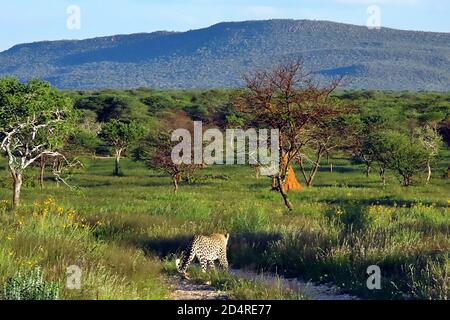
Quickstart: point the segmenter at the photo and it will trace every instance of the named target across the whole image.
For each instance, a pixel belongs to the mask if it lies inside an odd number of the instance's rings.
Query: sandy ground
[[[279,282],[282,288],[301,294],[311,300],[359,300],[356,296],[341,293],[338,287],[330,285],[321,285],[310,282],[306,282],[296,278],[291,278],[289,279],[271,274],[257,274],[252,271],[247,271],[239,269],[232,269],[230,272],[234,275],[239,277],[264,283],[268,285],[272,285]]]
[[[230,273],[240,278],[261,282],[268,285],[272,285],[279,282],[281,286],[287,290],[291,290],[294,292],[299,293],[311,300],[359,300],[356,296],[341,293],[337,287],[330,285],[320,285],[304,281],[294,278],[288,279],[271,274],[258,274],[254,272],[237,269],[231,269]],[[170,277],[169,281],[173,289],[169,299],[174,300],[228,300],[229,298],[226,292],[217,291],[212,287],[206,284],[195,284],[188,280],[185,280],[180,277]]]
[[[210,286],[205,284],[195,284],[187,280],[181,279],[181,277],[174,277],[169,280],[172,286],[173,290],[170,296],[170,300],[228,300],[229,298],[225,292],[221,292]]]

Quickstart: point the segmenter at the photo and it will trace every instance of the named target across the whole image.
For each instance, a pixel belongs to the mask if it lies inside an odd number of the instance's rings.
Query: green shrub
[[[34,270],[18,271],[15,276],[7,280],[3,287],[3,294],[2,298],[5,300],[58,300],[59,296],[59,288],[57,283],[44,281],[42,269],[38,267]]]
[[[364,230],[370,226],[373,221],[373,217],[362,207],[358,205],[345,205],[343,206],[337,206],[326,212],[326,215],[333,220],[337,221],[341,223],[350,231],[355,230]]]
[[[231,217],[230,225],[233,232],[251,232],[262,231],[266,229],[269,222],[267,214],[263,208],[250,208],[246,210],[242,210]]]

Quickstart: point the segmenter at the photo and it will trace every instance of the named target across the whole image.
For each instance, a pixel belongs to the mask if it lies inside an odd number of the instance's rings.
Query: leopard
[[[208,236],[200,235],[194,236],[187,248],[183,253],[182,259],[176,259],[176,265],[178,272],[182,274],[185,279],[189,279],[188,275],[186,271],[196,256],[200,263],[201,269],[204,274],[208,268],[215,270],[215,261],[219,259],[219,263],[224,270],[228,271],[229,266],[227,258],[227,251],[228,241],[230,237],[230,234],[213,234]]]

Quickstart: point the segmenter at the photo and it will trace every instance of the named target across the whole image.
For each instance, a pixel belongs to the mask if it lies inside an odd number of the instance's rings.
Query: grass
[[[200,172],[203,178],[190,185],[182,185],[179,194],[172,194],[170,179],[139,164],[124,160],[124,177],[112,177],[113,159],[85,160],[86,167],[73,175],[69,181],[78,188],[72,191],[64,187],[59,187],[48,177],[44,188],[33,187],[33,175],[29,173],[23,193],[23,206],[13,214],[9,209],[10,190],[5,182],[0,189],[0,222],[3,227],[0,231],[0,284],[12,276],[18,268],[42,267],[49,281],[58,281],[62,289],[61,299],[166,299],[169,289],[161,277],[171,272],[164,261],[181,251],[187,240],[194,234],[207,234],[215,232],[230,232],[229,259],[232,267],[268,271],[320,282],[332,282],[344,290],[368,299],[385,298],[448,299],[450,295],[449,269],[450,265],[450,210],[449,181],[440,178],[449,158],[447,150],[430,185],[417,184],[409,188],[402,187],[390,172],[387,186],[383,187],[375,173],[368,178],[362,174],[363,168],[340,158],[334,159],[334,172],[329,172],[325,164],[321,169],[314,186],[289,195],[295,207],[292,212],[285,211],[279,194],[270,191],[269,178],[256,179],[251,168],[243,166],[210,167]],[[230,291],[233,298],[303,298],[249,281],[245,281],[219,273],[205,275],[198,274],[198,279],[204,281],[206,276],[216,287]],[[66,267],[77,264],[83,270],[81,290],[65,290]],[[376,264],[382,269],[382,290],[371,291],[366,288],[367,267]],[[7,181],[7,171],[0,174]]]

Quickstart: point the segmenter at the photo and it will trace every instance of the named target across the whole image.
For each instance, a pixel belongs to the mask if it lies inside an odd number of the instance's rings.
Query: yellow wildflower
[[[48,206],[55,205],[56,203],[56,202],[53,198],[49,198],[44,201],[44,205]]]

